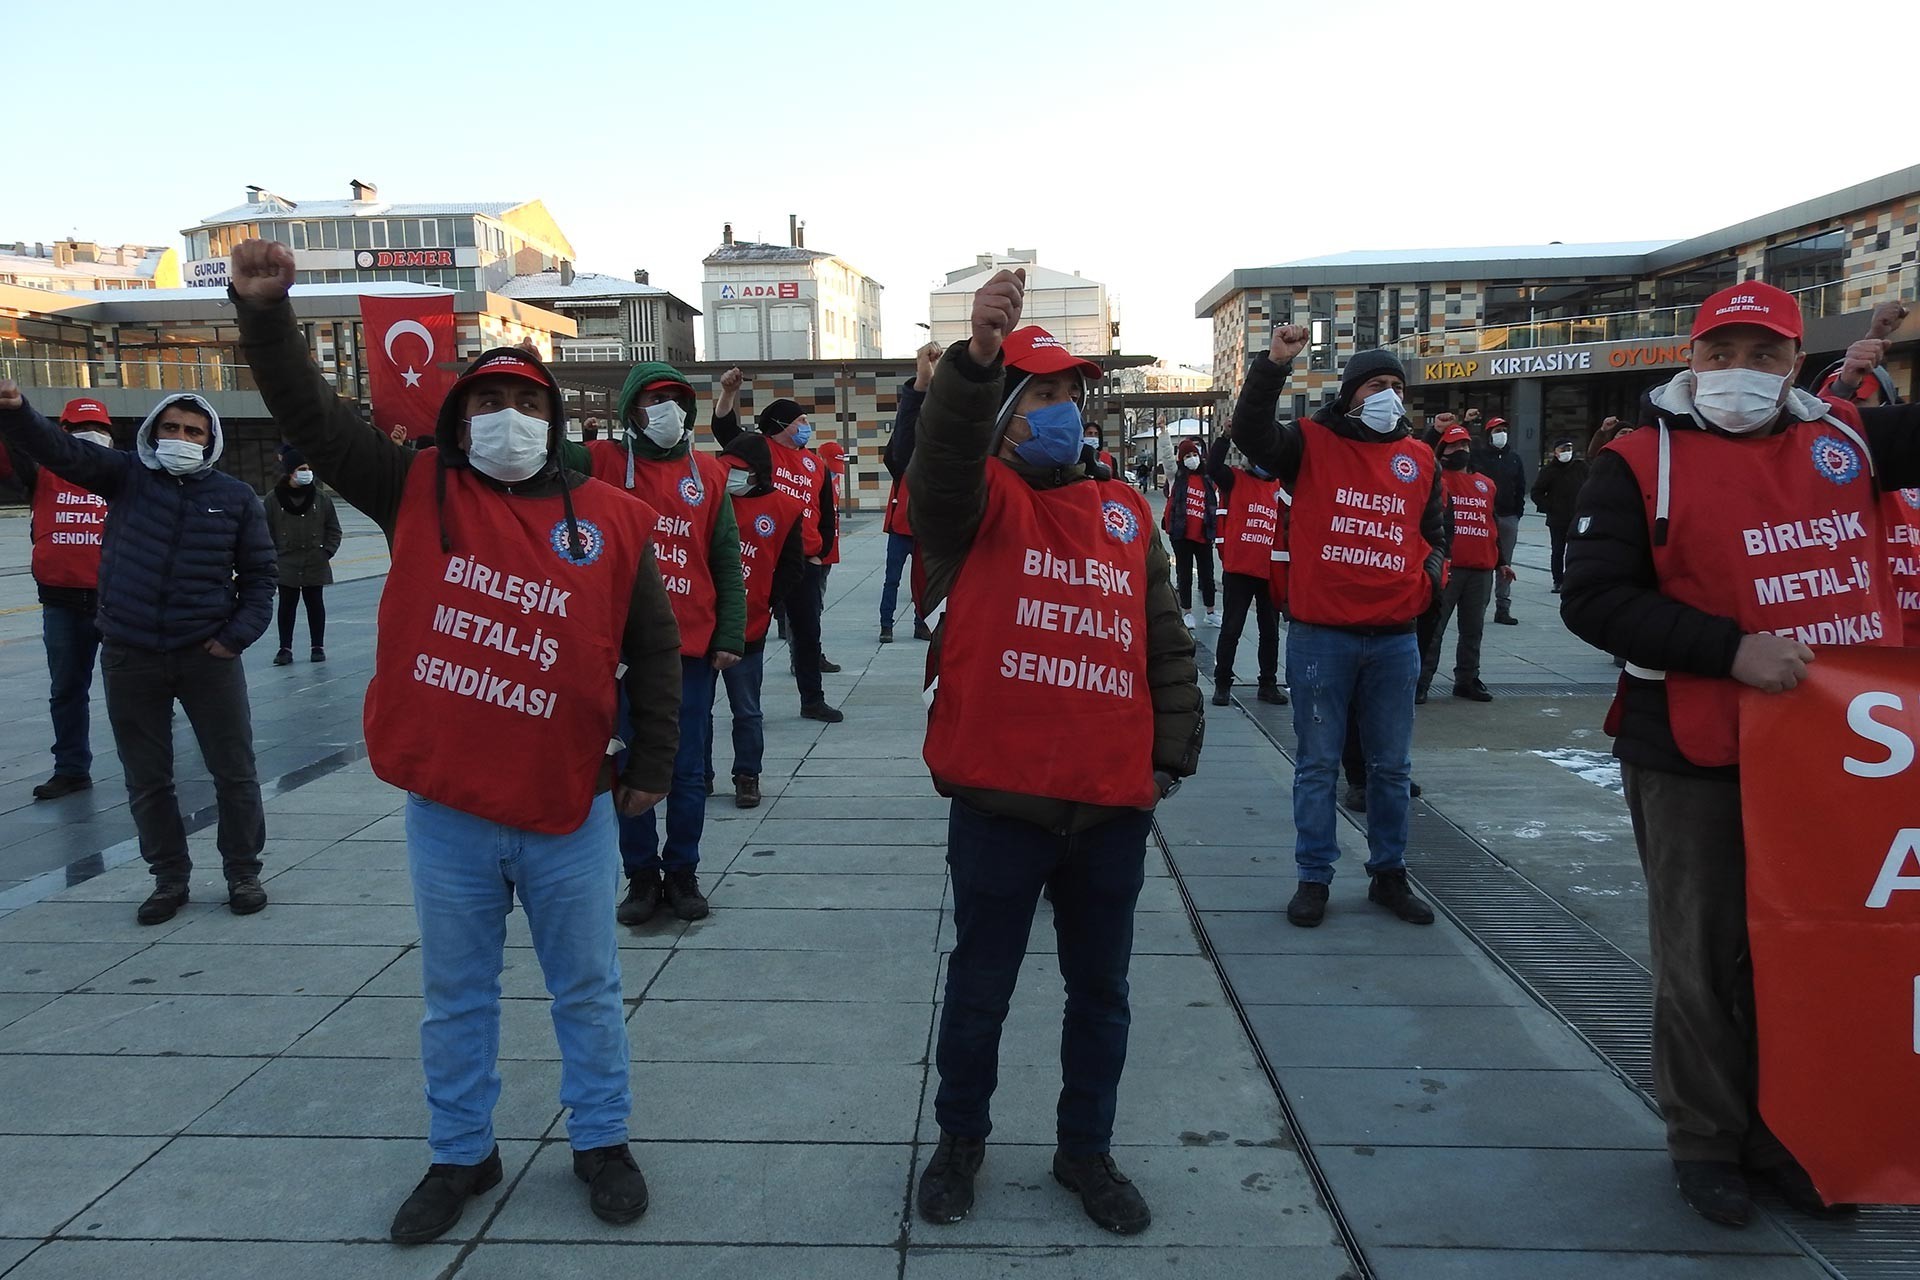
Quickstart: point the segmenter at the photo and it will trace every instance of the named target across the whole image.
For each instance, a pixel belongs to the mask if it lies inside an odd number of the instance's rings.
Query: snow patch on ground
[[[1533,754],[1565,769],[1602,788],[1623,796],[1624,790],[1619,761],[1606,753],[1575,748],[1535,750]]]
[[[1535,822],[1529,822],[1515,830],[1513,834],[1517,839],[1536,840],[1542,838],[1545,834],[1545,829],[1542,824]]]

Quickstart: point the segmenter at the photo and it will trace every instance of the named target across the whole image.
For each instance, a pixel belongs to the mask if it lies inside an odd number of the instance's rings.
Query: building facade
[[[735,240],[731,223],[724,226],[722,244],[705,258],[702,291],[706,358],[718,361],[879,359],[882,350],[881,285],[835,255],[805,247],[803,223],[791,218],[789,244],[784,246]]]
[[[1079,355],[1098,357],[1120,352],[1118,312],[1105,284],[1039,265],[1037,251],[1010,249],[1004,254],[980,254],[972,265],[946,273],[945,282],[930,293],[929,310],[932,340],[944,347],[969,336],[972,296],[1001,269],[1025,269],[1027,280],[1022,323],[1041,326]]]
[[[559,361],[664,361],[680,367],[695,360],[695,320],[700,312],[664,288],[651,285],[646,270],[636,270],[631,280],[576,270],[564,260],[557,269],[511,278],[497,289],[502,296],[555,311],[574,321],[578,336],[556,340],[555,355]]]
[[[1697,306],[1715,291],[1737,282],[1762,280],[1797,294],[1807,321],[1808,373],[1818,370],[1863,334],[1873,308],[1888,299],[1915,299],[1920,270],[1920,165],[1690,239],[1668,242],[1352,253],[1233,272],[1198,301],[1196,315],[1213,320],[1216,384],[1235,396],[1251,358],[1268,347],[1273,326],[1293,323],[1309,328],[1309,346],[1299,359],[1281,406],[1283,416],[1304,416],[1337,390],[1340,368],[1355,352],[1385,346],[1399,354],[1408,371],[1409,407],[1417,416],[1472,407],[1509,419],[1530,466],[1553,439],[1569,435],[1580,445],[1605,417],[1637,414],[1641,394],[1687,365],[1689,332]],[[1920,315],[1914,315],[1896,336],[1890,366],[1903,395],[1912,395]]]
[[[119,245],[111,246],[69,239],[50,243],[0,242],[0,284],[53,291],[117,291],[180,287],[181,267],[178,251],[164,246]]]

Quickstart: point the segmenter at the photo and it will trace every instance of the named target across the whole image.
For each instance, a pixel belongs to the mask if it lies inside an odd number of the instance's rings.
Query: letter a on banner
[[[1768,1125],[1808,1171],[1829,1203],[1920,1204],[1920,908],[1920,768],[1915,767],[1914,738],[1920,735],[1920,649],[1831,647],[1820,649],[1804,683],[1787,694],[1742,691],[1740,758],[1747,864],[1747,908],[1757,1004],[1761,1112]]]

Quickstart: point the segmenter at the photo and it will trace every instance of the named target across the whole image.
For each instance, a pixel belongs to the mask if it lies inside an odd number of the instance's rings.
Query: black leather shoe
[[[267,895],[257,876],[242,876],[229,881],[229,908],[233,915],[249,915],[262,910],[268,903]]]
[[[468,1200],[489,1190],[501,1182],[503,1173],[498,1146],[482,1163],[471,1165],[435,1163],[398,1210],[390,1228],[390,1239],[397,1244],[420,1244],[436,1239],[451,1229],[459,1222]]]
[[[1481,703],[1487,703],[1493,701],[1493,696],[1480,680],[1476,679],[1465,683],[1456,683],[1453,690],[1454,697]]]
[[[1844,1203],[1830,1204],[1823,1199],[1805,1168],[1796,1161],[1789,1159],[1786,1163],[1755,1171],[1757,1176],[1765,1179],[1792,1209],[1812,1217],[1827,1219],[1851,1216],[1858,1213],[1858,1206]]]
[[[1747,1182],[1738,1165],[1729,1161],[1676,1161],[1674,1167],[1676,1184],[1683,1199],[1700,1216],[1719,1224],[1736,1227],[1746,1227],[1751,1215],[1751,1204]]]
[[[320,646],[313,646],[310,652],[310,662],[315,663],[324,663],[328,660],[324,647]]]
[[[48,781],[33,788],[32,795],[35,800],[48,800],[90,789],[93,784],[89,775],[73,775],[55,773]]]
[[[696,873],[692,868],[666,872],[663,879],[664,899],[679,919],[690,922],[706,918],[710,911],[708,901],[700,891]]]
[[[1266,681],[1259,685],[1257,696],[1258,701],[1274,705],[1288,705],[1289,701],[1288,695],[1276,682]]]
[[[917,1188],[916,1203],[921,1217],[927,1222],[942,1225],[958,1222],[966,1217],[974,1204],[974,1180],[984,1160],[985,1139],[959,1137],[942,1131],[937,1145]]]
[[[733,780],[736,807],[740,809],[756,809],[762,801],[762,796],[758,776],[734,775]]]
[[[1289,922],[1299,927],[1308,928],[1316,927],[1323,921],[1330,890],[1327,885],[1314,882],[1301,881],[1287,907],[1286,912]]]
[[[892,627],[882,627],[879,632],[878,642],[882,644],[889,644],[894,643],[894,636]]]
[[[641,872],[630,877],[628,895],[617,907],[616,918],[619,924],[632,926],[647,923],[657,913],[663,890],[660,873],[655,870]]]
[[[1431,908],[1411,891],[1404,868],[1378,872],[1372,876],[1367,896],[1371,902],[1383,906],[1405,922],[1421,925],[1431,925],[1435,917]]]
[[[835,663],[828,659],[823,655],[820,660],[819,669],[823,674],[835,674],[840,673],[843,669],[839,664]]]
[[[153,925],[170,920],[189,899],[189,889],[186,883],[158,884],[151,894],[139,907],[136,914],[137,922],[142,925]]]
[[[1232,680],[1217,680],[1215,690],[1211,700],[1212,705],[1224,707],[1232,704]]]
[[[286,648],[280,648],[271,662],[273,666],[284,666],[292,664],[293,658],[291,650]]]
[[[1077,1193],[1088,1217],[1097,1225],[1115,1234],[1132,1235],[1145,1230],[1151,1224],[1151,1212],[1142,1195],[1126,1176],[1119,1172],[1109,1152],[1074,1158],[1056,1150],[1052,1165],[1053,1176],[1066,1188]]]
[[[1496,624],[1509,626],[1518,625],[1517,618],[1509,612],[1501,611],[1497,612],[1493,620]]]
[[[845,714],[822,700],[813,702],[803,703],[800,714],[802,718],[828,723],[841,723]]]
[[[1367,808],[1366,788],[1362,785],[1349,783],[1343,788],[1341,805],[1351,813],[1364,814]]]
[[[1429,686],[1424,682],[1417,684],[1414,700],[1415,705],[1426,705],[1429,695]]]
[[[610,1146],[573,1152],[573,1164],[576,1177],[588,1184],[590,1209],[596,1217],[613,1224],[629,1224],[640,1218],[648,1207],[650,1193],[627,1143]]]

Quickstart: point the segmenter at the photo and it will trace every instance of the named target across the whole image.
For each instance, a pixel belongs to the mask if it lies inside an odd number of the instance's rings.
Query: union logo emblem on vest
[[[1920,489],[1912,488],[1906,488],[1898,491],[1901,498],[1906,505],[1912,509],[1920,510]]]
[[[1486,493],[1489,487],[1487,482],[1483,479],[1476,479],[1475,484],[1476,490],[1482,494]]]
[[[1390,464],[1394,475],[1403,482],[1411,483],[1419,478],[1420,472],[1418,461],[1411,455],[1405,452],[1394,455]]]
[[[1815,440],[1812,447],[1812,458],[1815,469],[1821,476],[1837,485],[1849,484],[1858,477],[1862,469],[1862,461],[1858,452],[1849,442],[1832,435],[1822,435]]]
[[[1130,544],[1139,536],[1140,528],[1137,517],[1124,503],[1109,500],[1102,505],[1103,524],[1108,534],[1124,544]]]
[[[812,455],[803,455],[801,461],[804,468],[810,473],[817,471],[817,463],[815,459]]]
[[[605,538],[601,530],[591,520],[581,519],[576,520],[581,550],[579,557],[573,554],[570,546],[567,522],[563,519],[555,523],[550,533],[550,544],[554,552],[562,561],[580,567],[589,566],[596,562],[605,551]]]
[[[770,514],[762,513],[755,518],[753,527],[756,533],[763,538],[769,538],[774,534],[776,527],[776,522]]]
[[[679,496],[689,506],[700,506],[704,500],[704,493],[699,485],[691,475],[680,479],[678,483]]]

